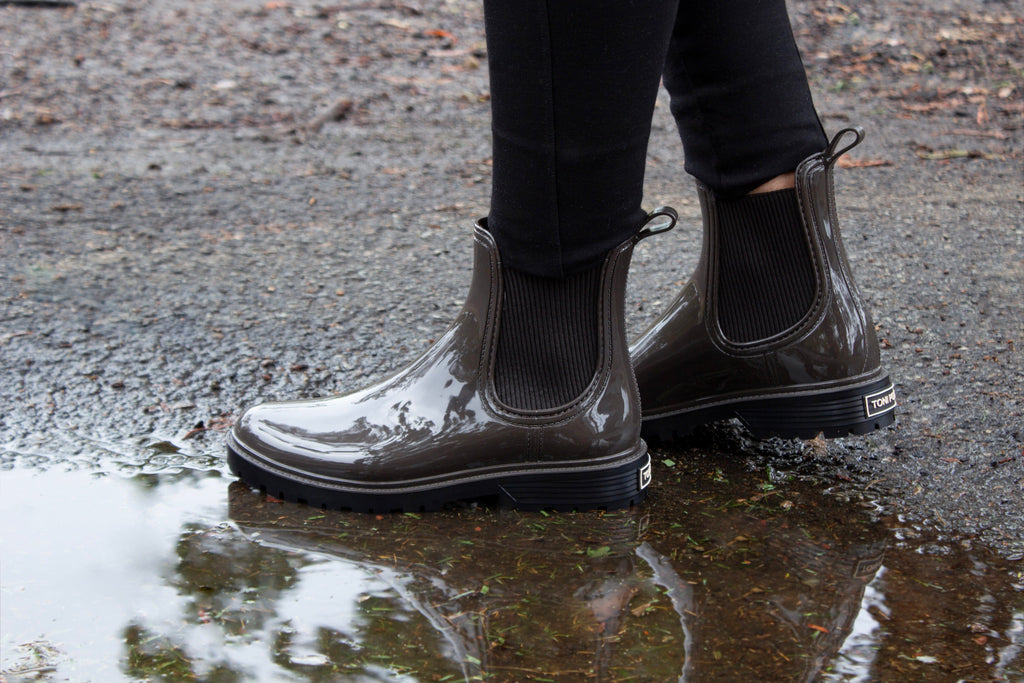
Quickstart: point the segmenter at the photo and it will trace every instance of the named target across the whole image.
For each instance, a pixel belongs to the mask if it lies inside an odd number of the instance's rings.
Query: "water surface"
[[[123,474],[95,466],[14,464],[0,475],[2,667],[5,681],[401,681],[1016,680],[1024,679],[1024,588],[1018,563],[1004,562],[968,539],[947,539],[898,520],[881,518],[869,501],[842,500],[810,482],[748,467],[728,453],[656,451],[656,482],[647,506],[613,513],[541,514],[465,507],[440,513],[377,516],[325,511],[268,499],[216,471],[176,465],[160,472]]]

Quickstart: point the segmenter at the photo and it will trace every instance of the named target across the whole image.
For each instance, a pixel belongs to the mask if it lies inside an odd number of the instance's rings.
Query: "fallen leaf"
[[[182,438],[184,440],[190,439],[194,436],[203,432],[207,429],[205,426],[197,426],[186,433]],[[202,425],[202,423],[199,424]]]
[[[432,29],[424,32],[425,35],[432,37],[440,38],[450,40],[453,44],[457,43],[457,38],[451,33],[447,31],[440,29]]]
[[[964,27],[941,29],[936,37],[939,40],[954,42],[981,42],[985,37],[983,32],[979,29]]]
[[[354,107],[354,103],[351,99],[343,98],[335,102],[321,114],[313,119],[310,123],[306,125],[306,129],[311,132],[318,132],[326,123],[336,121],[345,120]]]
[[[233,426],[235,422],[234,416],[219,416],[218,417],[212,418],[207,426],[208,429],[216,431],[223,431]]]
[[[11,332],[0,335],[0,344],[7,343],[12,339],[16,337],[30,335],[33,333],[29,331],[17,331],[15,332]]]
[[[35,123],[38,125],[52,125],[60,122],[60,120],[53,111],[45,108],[39,108],[36,112]]]
[[[956,135],[974,137],[978,137],[998,139],[1005,139],[1009,136],[1005,132],[997,130],[990,130],[982,131],[966,129],[956,129],[949,131],[949,135]]]
[[[384,19],[379,22],[379,25],[395,28],[404,31],[413,31],[412,26],[409,24],[396,19]]]
[[[967,158],[972,155],[968,150],[962,149],[933,150],[927,149],[920,149],[916,152],[918,157],[925,160],[943,160],[963,158]]]
[[[990,120],[987,108],[987,100],[982,100],[978,107],[976,118],[977,124],[981,127],[987,126]]]
[[[904,110],[920,113],[925,113],[943,109],[953,108],[965,104],[964,100],[960,98],[951,98],[951,99],[939,102],[917,103],[902,103],[901,106]]]
[[[881,159],[861,159],[855,160],[844,154],[837,162],[838,167],[846,169],[865,168],[889,166],[892,165],[892,161]]]

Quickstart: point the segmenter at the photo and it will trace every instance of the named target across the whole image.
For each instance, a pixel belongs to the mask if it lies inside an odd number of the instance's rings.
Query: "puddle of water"
[[[4,681],[465,681],[914,680],[1024,680],[1024,588],[1019,566],[1003,564],[980,547],[928,537],[923,531],[875,522],[858,506],[824,495],[807,484],[751,472],[727,456],[706,456],[660,469],[650,502],[641,509],[607,514],[543,514],[467,509],[436,514],[377,516],[327,512],[269,500],[215,472],[194,470],[130,476],[16,467],[0,473],[0,616]]]

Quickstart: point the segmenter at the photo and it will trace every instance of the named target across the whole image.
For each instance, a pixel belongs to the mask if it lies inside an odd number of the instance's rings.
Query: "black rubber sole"
[[[242,482],[271,496],[284,500],[326,509],[373,513],[416,512],[436,511],[450,504],[467,502],[523,510],[585,511],[599,509],[614,510],[640,504],[646,498],[646,490],[651,478],[651,461],[646,449],[640,457],[626,464],[607,469],[516,473],[497,473],[490,477],[444,483],[428,489],[390,490],[386,492],[364,492],[321,486],[291,478],[256,464],[231,445],[229,438],[228,463],[231,470]]]
[[[820,435],[830,438],[864,434],[891,425],[895,420],[895,389],[888,376],[854,388],[829,389],[805,391],[798,394],[779,394],[754,398],[745,398],[659,417],[643,418],[642,437],[652,443],[670,442],[686,436],[699,426],[723,420],[739,419],[755,438],[779,437],[784,438],[814,438]]]

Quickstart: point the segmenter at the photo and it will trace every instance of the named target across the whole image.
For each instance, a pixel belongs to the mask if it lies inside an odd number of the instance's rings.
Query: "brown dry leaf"
[[[218,431],[223,431],[233,426],[235,422],[235,417],[228,415],[223,415],[213,418],[208,421],[207,429]]]
[[[953,108],[965,104],[965,100],[958,98],[952,98],[948,100],[939,102],[915,103],[902,103],[901,107],[906,110],[921,113],[925,113],[943,109]]]
[[[16,337],[31,335],[33,333],[29,331],[19,331],[15,332],[11,332],[0,335],[0,344],[6,343],[12,339]]]
[[[819,434],[816,438],[805,441],[804,448],[805,453],[813,457],[825,457],[828,453],[828,445],[826,440]]]
[[[851,159],[848,155],[844,155],[837,162],[838,167],[846,169],[867,168],[888,166],[893,165],[891,161],[883,159]]]
[[[976,122],[981,127],[986,127],[989,123],[990,120],[987,108],[987,100],[982,100],[979,105],[976,116]]]
[[[449,78],[433,79],[410,77],[388,76],[380,76],[380,80],[394,85],[409,86],[424,86],[443,85],[451,83],[453,79]]]
[[[442,29],[432,29],[424,32],[424,35],[443,39],[450,40],[453,44],[457,43],[457,38],[451,33]]]
[[[411,24],[396,19],[392,19],[385,19],[378,22],[379,25],[397,29],[402,31],[409,32],[414,30]]]
[[[56,124],[62,122],[52,110],[45,108],[37,108],[35,118],[35,123],[40,126]]]
[[[967,27],[954,27],[940,30],[936,38],[937,40],[955,42],[980,42],[984,40],[985,34],[979,29]]]
[[[1009,136],[1004,132],[997,130],[982,131],[967,129],[954,129],[948,132],[951,135],[956,135],[972,137],[978,137],[1000,139],[1000,140],[1005,139]]]

